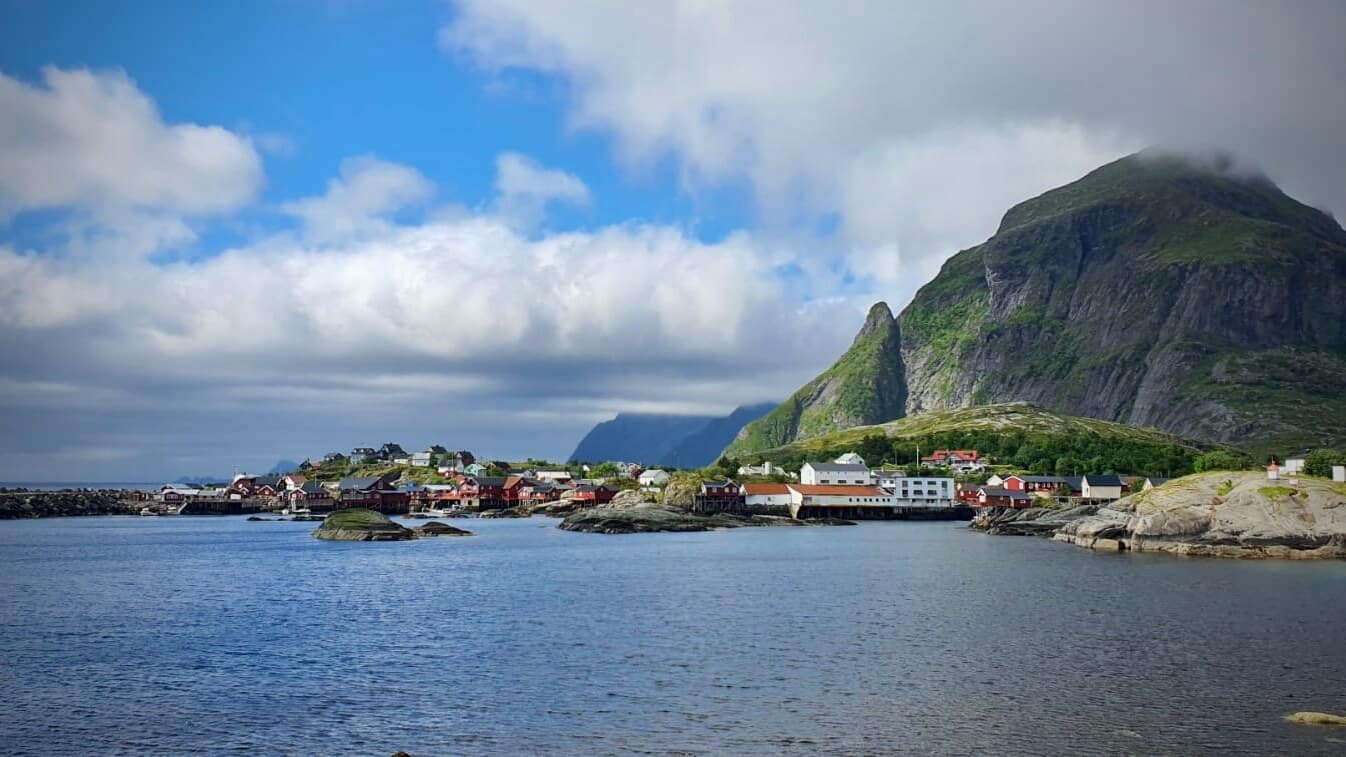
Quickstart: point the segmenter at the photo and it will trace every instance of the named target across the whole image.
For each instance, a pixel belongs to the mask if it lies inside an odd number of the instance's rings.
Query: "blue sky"
[[[1230,149],[1307,203],[1346,213],[1346,71],[1339,38],[1346,6],[1303,1],[1288,6],[1203,0],[1178,5],[972,0],[940,4],[771,2],[457,0],[387,3],[334,0],[217,3],[0,1],[0,404],[0,480],[128,480],[223,472],[393,440],[410,449],[440,443],[497,458],[564,457],[592,424],[620,412],[725,413],[742,404],[782,399],[839,355],[876,299],[900,309],[952,253],[987,239],[1008,207],[1146,145]]]
[[[179,3],[175,2],[55,3],[8,1],[10,22],[0,29],[0,71],[34,81],[44,66],[123,70],[156,101],[166,121],[218,124],[243,133],[281,137],[290,147],[267,155],[264,203],[319,193],[344,157],[366,154],[414,166],[438,185],[441,199],[474,207],[490,198],[498,152],[517,151],[582,177],[599,201],[587,209],[558,209],[552,228],[590,227],[635,219],[682,225],[701,239],[713,238],[746,224],[752,204],[740,187],[704,188],[695,197],[680,190],[672,159],[625,169],[612,161],[609,144],[601,135],[566,128],[566,82],[520,70],[498,76],[472,69],[439,49],[434,30],[452,21],[455,9],[447,2],[298,2]],[[277,225],[288,220],[260,209],[254,221]]]

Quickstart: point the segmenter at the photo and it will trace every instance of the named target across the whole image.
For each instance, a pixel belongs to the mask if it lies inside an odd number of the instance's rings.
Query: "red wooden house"
[[[576,487],[573,498],[586,504],[599,505],[609,503],[615,496],[617,491],[604,485],[592,485],[586,484]]]

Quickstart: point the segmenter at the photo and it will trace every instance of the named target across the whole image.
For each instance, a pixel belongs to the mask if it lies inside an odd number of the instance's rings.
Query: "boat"
[[[139,516],[159,516],[162,514],[160,512],[150,507],[143,507],[139,512]]]

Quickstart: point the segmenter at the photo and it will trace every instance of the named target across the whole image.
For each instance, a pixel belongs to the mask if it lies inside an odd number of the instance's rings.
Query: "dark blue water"
[[[1210,562],[1149,555],[1101,555],[1042,540],[980,535],[955,524],[873,523],[854,528],[758,529],[679,535],[603,536],[560,532],[549,519],[468,521],[477,537],[373,544],[318,542],[309,523],[249,523],[240,518],[105,518],[0,522],[0,753],[167,754],[238,752],[274,754],[668,753],[1324,753],[1346,753],[1346,731],[1288,725],[1280,718],[1296,709],[1346,712],[1346,563]]]

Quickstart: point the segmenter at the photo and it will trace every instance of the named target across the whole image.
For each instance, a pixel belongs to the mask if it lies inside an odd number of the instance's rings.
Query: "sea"
[[[1151,554],[1100,554],[1036,538],[987,536],[958,523],[866,523],[853,527],[744,529],[690,534],[603,535],[562,532],[552,519],[454,521],[477,535],[389,544],[316,541],[312,523],[247,521],[239,517],[112,517],[0,521],[0,754],[78,754],[512,755],[531,754],[1346,754],[1346,728],[1300,726],[1282,718],[1300,710],[1346,713],[1346,563],[1193,559]]]

